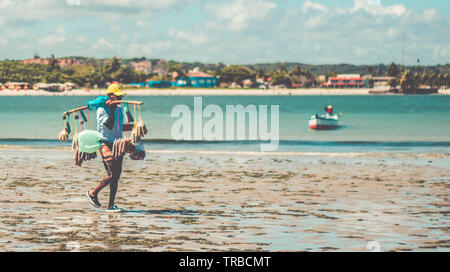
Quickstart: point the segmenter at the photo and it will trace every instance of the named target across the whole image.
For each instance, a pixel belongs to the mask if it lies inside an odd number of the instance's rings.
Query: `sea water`
[[[202,96],[203,107],[212,104],[220,106],[224,112],[227,105],[256,105],[279,106],[279,152],[365,152],[450,153],[450,96],[440,95],[418,95],[404,96],[398,95],[344,96],[323,95],[313,96]],[[73,108],[84,106],[88,100],[95,98],[94,96],[0,96],[0,145],[16,145],[46,147],[70,146],[70,142],[60,144],[56,139],[57,134],[62,130],[64,123],[62,119],[63,112]],[[262,141],[175,141],[171,134],[172,125],[177,119],[170,116],[174,106],[183,104],[193,108],[194,104],[194,96],[129,96],[125,99],[143,101],[141,116],[150,131],[144,139],[146,149],[171,150],[211,150],[234,151],[258,151]],[[324,113],[325,105],[333,105],[336,113],[341,113],[339,129],[326,131],[309,130],[308,121],[311,115]],[[96,112],[85,112],[90,121],[86,128],[96,129]],[[75,130],[73,116],[71,116],[72,138]],[[139,111],[136,107],[136,118],[139,118]],[[130,111],[134,115],[134,107],[130,106]],[[203,123],[209,120],[205,117]]]

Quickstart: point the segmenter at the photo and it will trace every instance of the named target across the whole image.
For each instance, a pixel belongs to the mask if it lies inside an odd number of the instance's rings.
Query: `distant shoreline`
[[[271,96],[282,96],[321,95],[395,95],[397,94],[385,93],[375,93],[377,89],[325,89],[321,88],[301,89],[218,89],[137,89],[132,89],[128,90],[124,88],[128,95],[137,96],[223,96],[233,96],[237,95],[248,96],[262,96],[266,95]],[[75,89],[75,90],[60,92],[52,92],[40,90],[4,90],[0,91],[0,96],[97,96],[106,94],[104,89],[93,89],[89,90]],[[439,90],[438,95],[450,95],[450,89]]]

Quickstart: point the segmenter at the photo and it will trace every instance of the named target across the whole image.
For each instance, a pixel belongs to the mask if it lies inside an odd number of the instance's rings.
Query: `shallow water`
[[[269,105],[279,105],[279,115],[280,145],[278,151],[373,152],[379,150],[389,152],[431,153],[450,153],[450,96],[320,96],[203,96],[203,108],[211,104],[218,105],[225,113],[227,105]],[[84,105],[91,97],[76,96],[48,97],[19,96],[21,97],[0,97],[1,104],[0,111],[0,144],[50,146],[58,145],[54,139],[63,126],[62,113],[68,109]],[[171,118],[172,108],[177,105],[186,105],[193,109],[194,101],[193,96],[151,96],[137,97],[129,96],[129,100],[143,100],[142,117],[151,131],[144,139],[149,148],[163,150],[238,150],[259,151],[261,143],[252,141],[211,142],[205,141],[174,141],[170,129],[177,118]],[[323,112],[323,106],[333,104],[336,112],[343,114],[340,121],[340,129],[329,131],[311,131],[308,127],[308,120],[311,115]],[[88,114],[90,122],[88,128],[95,129],[95,113]],[[210,119],[203,117],[203,124]],[[45,141],[33,141],[39,139]],[[72,121],[72,131],[74,126]]]

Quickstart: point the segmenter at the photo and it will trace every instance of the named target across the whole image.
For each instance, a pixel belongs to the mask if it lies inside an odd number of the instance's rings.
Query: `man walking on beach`
[[[116,158],[113,157],[112,148],[115,139],[123,138],[122,137],[123,130],[128,131],[132,129],[132,127],[123,125],[123,112],[120,105],[111,102],[121,100],[125,94],[116,84],[111,84],[107,91],[107,97],[99,97],[87,103],[89,108],[93,109],[97,108],[97,129],[100,133],[102,137],[102,144],[99,151],[102,157],[104,166],[106,170],[107,175],[94,190],[85,192],[91,204],[98,208],[102,206],[98,200],[98,194],[102,189],[108,185],[110,186],[109,204],[107,210],[109,212],[120,212],[123,210],[114,205],[115,197],[118,188],[118,184],[122,170],[123,155]]]

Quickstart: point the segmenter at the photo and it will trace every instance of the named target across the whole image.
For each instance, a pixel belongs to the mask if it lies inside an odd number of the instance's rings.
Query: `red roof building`
[[[63,68],[67,67],[81,64],[81,62],[77,60],[70,58],[64,58],[60,59],[56,59],[56,64]],[[27,59],[22,62],[25,64],[44,64],[49,65],[50,63],[50,59],[44,58],[34,58],[32,59]]]
[[[137,62],[133,62],[129,63],[134,67],[135,70],[145,72],[146,74],[150,74],[152,71],[152,62],[148,60],[144,60]]]
[[[196,68],[193,70],[189,71],[187,75],[185,77],[181,78],[174,82],[175,86],[182,87],[197,87],[206,88],[217,87],[218,85],[218,78],[216,77],[200,71],[200,69]]]
[[[188,77],[192,77],[205,78],[213,78],[214,76],[208,74],[203,72],[191,72],[187,74]]]
[[[369,83],[368,78],[360,76],[361,75],[355,74],[340,74],[342,75],[338,75],[335,77],[330,77],[327,82],[322,83],[322,87],[329,88],[365,88],[369,87]]]

